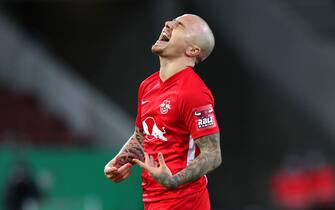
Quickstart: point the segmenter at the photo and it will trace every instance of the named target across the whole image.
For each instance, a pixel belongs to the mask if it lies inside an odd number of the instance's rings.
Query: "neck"
[[[179,59],[171,60],[164,58],[160,57],[160,77],[162,81],[164,81],[180,71],[188,67],[194,67],[194,62],[186,60],[181,58]]]

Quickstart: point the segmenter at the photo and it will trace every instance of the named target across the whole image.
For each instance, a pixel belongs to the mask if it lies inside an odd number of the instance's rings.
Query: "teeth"
[[[169,41],[169,38],[165,32],[163,32],[162,35],[162,39],[165,41]]]

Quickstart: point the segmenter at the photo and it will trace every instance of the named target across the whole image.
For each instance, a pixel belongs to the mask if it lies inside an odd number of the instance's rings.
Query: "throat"
[[[159,74],[160,78],[163,82],[167,80],[174,75],[179,72],[187,68],[192,67],[194,66],[190,66],[185,65],[181,66],[172,68],[160,68],[160,72]]]
[[[163,82],[165,81],[175,74],[182,70],[186,68],[191,67],[193,68],[195,64],[194,61],[188,58],[182,57],[169,58],[160,56],[160,78]]]

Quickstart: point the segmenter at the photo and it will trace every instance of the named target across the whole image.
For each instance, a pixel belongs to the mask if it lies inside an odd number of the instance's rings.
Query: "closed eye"
[[[174,19],[172,20],[178,23],[178,25],[179,25],[183,27],[184,28],[186,28],[185,24],[180,21],[176,19]]]

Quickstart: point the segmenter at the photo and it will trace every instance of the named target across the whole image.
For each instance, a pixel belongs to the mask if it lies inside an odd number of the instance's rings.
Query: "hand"
[[[158,155],[159,167],[157,162],[155,161],[154,160],[153,156],[150,156],[146,153],[144,153],[145,157],[145,159],[144,163],[141,161],[137,159],[133,159],[133,162],[137,163],[140,167],[146,170],[149,174],[152,177],[159,183],[163,186],[167,187],[168,188],[173,188],[177,187],[176,183],[174,182],[172,174],[170,170],[167,166],[164,159],[163,154],[159,152]]]
[[[120,182],[127,178],[131,173],[131,169],[132,165],[133,164],[127,163],[121,166],[120,165],[118,156],[117,156],[108,162],[104,168],[104,172],[106,177],[114,182]]]

